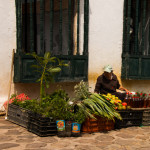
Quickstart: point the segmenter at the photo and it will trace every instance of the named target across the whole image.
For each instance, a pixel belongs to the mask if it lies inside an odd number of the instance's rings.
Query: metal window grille
[[[74,47],[77,47],[77,52],[79,55],[80,27],[80,0],[22,0],[22,3],[18,0],[17,1],[17,28],[18,30],[17,35],[18,33],[17,44],[18,42],[17,50],[22,52],[32,52],[34,51],[38,53],[38,54],[42,54],[46,51],[50,51],[55,54],[64,54],[62,55],[74,54]],[[85,13],[84,18],[84,30],[85,28],[84,37],[84,46],[83,44],[84,49],[83,53],[85,54],[88,48],[87,46],[88,34],[88,0],[84,0],[84,9]],[[75,44],[73,43],[74,37],[73,32],[75,23],[77,27],[77,30],[75,34],[77,34],[77,39]],[[77,20],[76,23],[75,21],[75,15]]]
[[[124,20],[123,37],[123,45],[122,64],[122,78],[127,79],[150,79],[150,0],[124,0],[124,17],[123,22]]]
[[[70,63],[71,65],[68,71],[63,70],[65,75],[60,75],[59,79],[63,81],[75,81],[83,79],[87,80],[88,56],[88,32],[89,10],[89,0],[82,0],[84,1],[76,0],[16,0],[16,10],[17,44],[17,50],[15,56],[15,68],[14,82],[31,82],[36,80],[35,74],[31,73],[31,69],[29,69],[29,64],[34,61],[24,54],[31,52],[35,52],[40,55],[43,55],[46,51],[50,51],[52,55],[57,55],[61,59],[65,60],[65,61]],[[84,24],[80,23],[81,19],[81,14],[83,17]],[[83,13],[80,12],[81,8],[83,8]],[[80,42],[82,37],[84,42]],[[83,29],[83,33],[81,33],[81,28]],[[80,68],[81,64],[83,67]],[[81,68],[84,70],[82,72]]]

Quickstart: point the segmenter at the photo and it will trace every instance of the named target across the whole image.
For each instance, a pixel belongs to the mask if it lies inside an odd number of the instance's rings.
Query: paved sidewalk
[[[4,149],[15,150],[150,150],[150,127],[132,127],[124,129],[118,130],[114,130],[107,133],[105,133],[83,134],[82,137],[72,137],[60,138],[56,136],[48,137],[39,137],[36,135],[29,132],[24,128],[10,122],[4,119],[4,117],[0,117],[0,150],[6,150]]]

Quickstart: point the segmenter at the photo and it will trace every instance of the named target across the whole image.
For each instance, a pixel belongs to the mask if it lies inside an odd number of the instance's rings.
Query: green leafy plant
[[[87,96],[88,98],[90,94],[88,84],[83,81],[82,80],[79,84],[75,85],[74,89],[75,95],[75,99],[77,100],[81,100],[81,101],[87,98]]]
[[[17,100],[19,99],[15,98],[14,97],[12,104],[17,105],[19,105],[21,102]]]
[[[42,100],[46,95],[45,88],[49,88],[49,84],[54,81],[54,78],[55,74],[61,71],[61,67],[64,66],[68,67],[68,64],[66,64],[62,61],[56,57],[51,56],[51,53],[50,52],[46,52],[44,56],[44,57],[39,56],[35,53],[27,54],[33,56],[37,61],[38,62],[37,65],[32,65],[32,67],[36,68],[36,71],[40,73],[40,78],[36,81],[39,82],[40,82],[40,102],[42,105]]]
[[[78,111],[73,114],[73,121],[77,122],[77,123],[81,124],[85,121],[86,117],[86,116],[83,110],[79,109]]]
[[[44,117],[53,117],[54,119],[57,118],[65,118],[67,107],[68,104],[67,103],[68,98],[69,98],[67,94],[64,90],[60,89],[55,91],[51,94],[46,94],[42,99],[42,103],[39,103],[38,104],[37,99],[33,99],[29,101],[25,101],[17,103],[19,106],[32,111],[36,113],[40,114]],[[60,114],[63,113],[62,115]]]
[[[12,99],[17,96],[16,94],[12,94],[10,97],[10,99]]]
[[[65,90],[62,90],[61,88],[57,90],[56,90],[50,95],[51,99],[52,99],[58,96],[58,97],[62,98],[66,101],[70,100],[69,99],[69,97]]]
[[[64,114],[65,116],[66,108],[66,101],[65,103],[64,99],[56,97],[53,99],[52,99],[49,107],[50,115],[51,116],[57,120],[60,119],[58,120],[63,119],[65,118]]]
[[[73,106],[69,105],[68,100],[69,102],[69,99],[68,94],[64,91],[66,90],[58,89],[51,94],[47,94],[43,97],[42,98],[42,103],[38,103],[37,99],[27,100],[22,101],[18,101],[18,99],[14,97],[13,104],[17,105],[25,109],[30,110],[33,112],[40,114],[44,117],[51,117],[55,120],[59,119],[72,120],[73,120]]]

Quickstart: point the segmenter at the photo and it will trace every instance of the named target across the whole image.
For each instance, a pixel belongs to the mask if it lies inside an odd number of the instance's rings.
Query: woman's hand
[[[124,91],[126,91],[126,93],[130,94],[131,92],[125,88],[121,86],[120,86],[119,90]]]

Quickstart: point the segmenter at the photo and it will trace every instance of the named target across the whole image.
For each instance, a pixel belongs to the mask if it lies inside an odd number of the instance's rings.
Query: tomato
[[[123,106],[127,106],[127,103],[125,102],[122,103]]]

